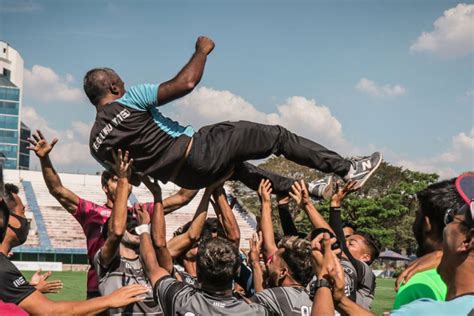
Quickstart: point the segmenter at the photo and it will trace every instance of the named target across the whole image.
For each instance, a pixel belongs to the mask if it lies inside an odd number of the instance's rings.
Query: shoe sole
[[[326,187],[323,191],[321,197],[324,199],[329,199],[334,193],[334,177],[332,176],[330,176]]]
[[[353,190],[357,190],[361,188],[365,183],[379,167],[383,159],[383,156],[381,152],[380,154],[380,158],[378,162],[374,168],[361,180],[357,181],[355,186],[354,186]]]

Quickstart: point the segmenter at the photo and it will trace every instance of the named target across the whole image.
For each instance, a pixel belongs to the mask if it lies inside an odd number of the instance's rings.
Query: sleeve
[[[393,308],[394,310],[398,309],[404,305],[411,303],[411,302],[421,298],[428,298],[436,300],[436,296],[433,290],[429,286],[429,285],[417,282],[408,283],[400,288],[396,295],[394,302]]]
[[[7,303],[13,303],[18,306],[24,299],[37,290],[31,285],[29,283],[20,272],[9,260],[5,259],[0,269],[0,300],[1,300]]]
[[[74,214],[73,215],[83,228],[85,226],[88,213],[90,212],[93,207],[93,203],[89,201],[83,199],[79,197],[79,201],[78,206]]]
[[[165,315],[175,315],[174,308],[186,305],[194,293],[194,289],[190,286],[184,283],[177,280],[169,275],[168,275],[161,278],[156,282],[154,290],[154,296],[155,302],[159,302],[162,307],[163,311]]]
[[[106,274],[110,267],[110,265],[108,266],[102,264],[100,255],[102,250],[102,248],[100,248],[96,253],[93,260],[93,265],[95,269],[99,279],[103,278],[105,274]]]
[[[283,205],[278,205],[278,209],[280,221],[284,235],[287,236],[298,236],[298,232],[293,220],[289,211],[289,205],[287,204],[281,204]]]
[[[282,314],[278,305],[277,303],[276,305],[277,300],[275,295],[272,290],[273,289],[266,289],[262,291],[257,293],[253,298],[252,296],[252,301],[259,304],[263,306],[271,313],[276,315],[280,315]]]
[[[121,97],[116,101],[120,103],[136,110],[142,111],[146,111],[153,107],[156,107],[158,104],[158,84],[142,84],[140,85],[133,86]]]

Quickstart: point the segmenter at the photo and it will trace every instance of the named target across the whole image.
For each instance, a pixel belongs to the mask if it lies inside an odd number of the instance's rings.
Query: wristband
[[[324,278],[320,278],[322,279],[318,279],[315,283],[315,290],[320,289],[318,288],[325,287],[331,289],[331,286],[328,280]]]
[[[144,234],[142,233],[146,233],[150,234],[150,225],[148,224],[144,224],[140,225],[136,227],[135,228],[135,232],[139,235]]]

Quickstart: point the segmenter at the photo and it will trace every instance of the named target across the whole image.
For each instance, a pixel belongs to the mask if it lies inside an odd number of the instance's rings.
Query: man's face
[[[454,220],[446,225],[443,231],[443,256],[440,264],[438,268],[438,271],[445,283],[449,283],[453,275],[453,269],[460,265],[473,250],[473,241],[472,241],[474,230],[472,226],[472,221],[464,214],[459,214],[454,217]]]
[[[140,238],[138,235],[130,233],[131,232],[125,231],[124,235],[122,239],[122,243],[127,247],[135,250],[139,249],[140,243]]]
[[[104,192],[105,192],[109,199],[113,201],[113,203],[116,199],[116,192],[117,188],[118,178],[117,176],[113,176],[107,181],[107,185],[103,187]],[[132,186],[133,185],[129,184],[128,189],[128,196],[131,194],[132,190]]]
[[[352,256],[356,259],[360,261],[366,262],[370,261],[370,256],[368,253],[366,244],[363,236],[355,234],[346,239],[347,246]]]
[[[448,255],[454,255],[458,253],[462,249],[463,245],[470,237],[470,231],[472,230],[464,213],[454,216],[454,220],[445,227],[443,233],[443,253],[446,253]]]
[[[281,256],[285,250],[280,248],[277,251],[271,258],[267,260],[266,264],[268,273],[268,280],[269,286],[273,287],[280,286],[280,279],[284,278],[286,265],[282,257]]]

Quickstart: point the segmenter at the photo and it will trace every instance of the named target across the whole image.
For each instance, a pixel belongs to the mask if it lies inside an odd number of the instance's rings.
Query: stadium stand
[[[81,227],[72,217],[56,200],[48,191],[43,179],[42,173],[38,171],[14,170],[4,170],[4,183],[15,183],[20,189],[19,194],[26,206],[26,215],[31,221],[30,233],[27,242],[21,247],[15,249],[15,253],[57,254],[68,255],[84,255],[86,251],[85,237]],[[60,173],[63,185],[81,197],[102,205],[106,200],[100,184],[100,175],[91,175]],[[191,220],[202,196],[202,189],[195,198],[186,206],[166,216],[167,226],[167,238],[171,237],[173,232],[182,225]],[[248,240],[255,229],[256,223],[254,217],[250,214],[237,203],[234,208],[234,212],[241,230],[241,248],[248,248]],[[134,188],[132,194],[129,199],[129,203],[148,202],[152,200],[147,188],[142,185]],[[163,197],[167,197],[180,188],[171,183],[162,186]],[[216,217],[214,212],[210,206],[208,217]],[[235,199],[231,194],[230,188],[225,187],[230,199]]]

